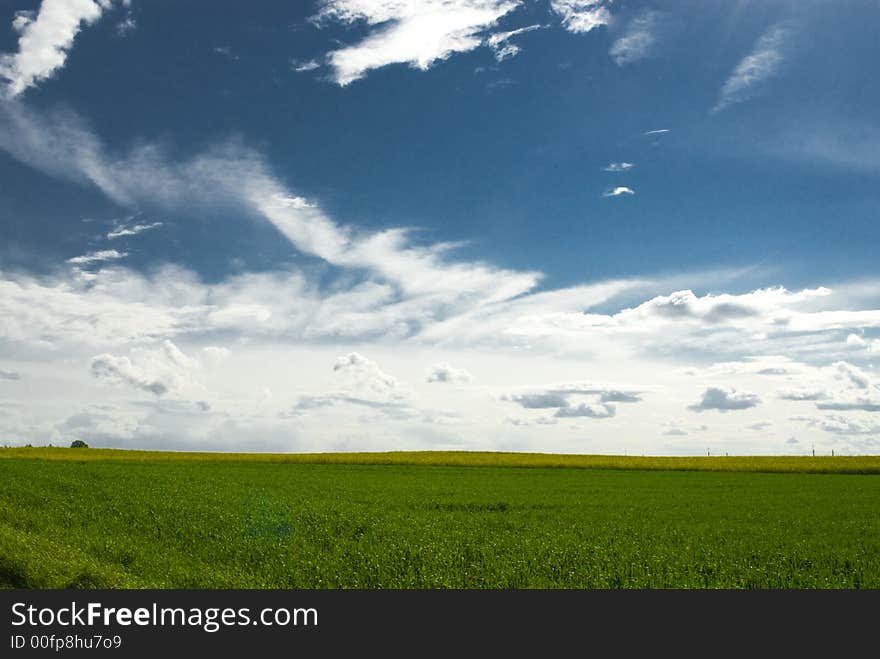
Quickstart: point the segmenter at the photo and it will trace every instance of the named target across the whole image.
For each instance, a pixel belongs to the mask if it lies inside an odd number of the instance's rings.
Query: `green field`
[[[880,588],[880,458],[639,458],[477,453],[417,453],[293,455],[157,453],[87,449],[0,449],[0,585],[7,587],[330,588]]]

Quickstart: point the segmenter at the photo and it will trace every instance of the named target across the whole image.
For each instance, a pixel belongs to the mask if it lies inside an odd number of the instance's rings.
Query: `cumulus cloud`
[[[635,193],[631,188],[624,186],[618,186],[603,193],[602,197],[614,197],[626,195],[634,195]]]
[[[146,376],[125,356],[116,356],[106,353],[93,357],[90,367],[91,373],[98,379],[121,383],[161,396],[168,391],[168,386],[159,379],[151,379]]]
[[[130,207],[209,208],[214,203],[275,225],[296,250],[325,260],[321,282],[299,270],[239,274],[207,283],[187,269],[164,267],[142,274],[108,260],[87,285],[71,279],[69,271],[41,277],[5,272],[0,279],[0,335],[6,345],[23,346],[37,355],[68,354],[69,343],[91,346],[86,356],[104,354],[129,360],[106,378],[153,393],[157,382],[170,388],[169,379],[149,370],[131,346],[170,338],[182,345],[240,341],[244,351],[264,341],[280,345],[337,346],[330,358],[387,342],[397,347],[478,347],[509,348],[539,365],[572,363],[545,357],[564,354],[597,365],[596,377],[616,374],[620,365],[651,363],[633,357],[699,354],[700,359],[745,359],[742,354],[784,355],[812,350],[813,360],[825,364],[840,358],[828,350],[844,350],[843,335],[880,326],[875,298],[855,295],[846,290],[766,288],[744,293],[693,293],[728,286],[736,275],[693,274],[681,277],[601,282],[555,290],[535,290],[540,274],[501,270],[487,263],[454,260],[451,245],[413,245],[404,229],[371,233],[337,222],[322,210],[320,202],[299,196],[272,173],[260,155],[238,143],[222,145],[186,161],[171,161],[160,149],[149,146],[110,152],[74,119],[63,129],[13,102],[0,109],[0,145],[17,158],[55,176],[98,187],[113,200]],[[556,395],[554,411],[568,407],[585,417],[611,414],[607,405],[635,401],[639,387],[556,385],[527,393]],[[333,391],[335,406],[349,405],[358,410],[379,409],[380,404],[402,402],[387,383],[370,395],[370,385]],[[745,378],[763,373],[800,377],[802,367],[777,359],[751,362],[737,377]],[[397,367],[389,371],[422,380],[424,373]],[[656,365],[645,378],[676,378]],[[764,393],[763,384],[737,380],[733,384]],[[192,401],[209,400],[213,413],[224,408],[213,398],[199,394]],[[819,385],[833,384],[837,369],[828,369]],[[424,387],[433,396],[445,395],[444,387]],[[345,381],[347,375],[340,368],[333,382]],[[570,371],[556,371],[556,377],[570,377]],[[129,375],[128,384],[115,371]]]
[[[112,240],[123,237],[134,236],[163,226],[163,222],[153,222],[155,223],[126,225],[117,227],[108,232],[106,236],[107,240]]]
[[[124,258],[129,254],[125,252],[120,252],[114,249],[109,250],[101,250],[68,259],[67,262],[74,265],[89,265],[102,262],[117,260]]]
[[[634,167],[633,163],[625,162],[612,162],[602,169],[608,172],[623,172],[628,170]]]
[[[377,363],[356,352],[352,352],[338,358],[334,364],[333,371],[342,377],[345,384],[356,390],[363,391],[386,398],[403,398],[404,394],[400,383],[397,379],[381,370]]]
[[[806,422],[808,426],[817,428],[826,432],[841,435],[873,435],[880,434],[880,424],[860,420],[840,415],[828,415],[823,417],[795,417],[791,420]]]
[[[792,26],[786,23],[779,23],[768,29],[757,41],[751,53],[742,59],[722,86],[718,100],[712,111],[719,112],[730,106],[747,100],[753,97],[763,85],[778,74],[785,60],[789,44],[793,35]]]
[[[131,12],[128,12],[123,20],[117,23],[115,29],[117,36],[123,37],[129,34],[135,30],[137,26],[137,24]],[[128,0],[123,0],[124,5],[128,5]]]
[[[709,387],[704,392],[700,401],[688,408],[697,412],[709,410],[717,410],[722,412],[747,409],[760,405],[761,399],[757,394],[745,392],[739,392],[732,388]]]
[[[659,30],[662,22],[663,14],[654,10],[645,10],[630,21],[627,25],[622,35],[614,41],[609,51],[610,55],[618,66],[623,66],[634,63],[651,56],[657,44]]]
[[[599,418],[607,418],[614,417],[616,413],[616,409],[614,405],[606,404],[591,404],[583,403],[576,406],[560,407],[553,416],[560,418],[574,418],[578,417]]]
[[[847,312],[831,314],[818,313],[812,318],[792,312],[790,308],[830,295],[832,291],[823,287],[794,292],[779,287],[770,289],[759,289],[743,295],[709,294],[701,297],[688,290],[676,291],[668,295],[657,296],[631,309],[624,309],[614,317],[620,323],[644,321],[662,322],[667,321],[694,322],[707,325],[728,324],[768,328],[777,330],[802,331],[823,326],[827,328],[837,327],[849,320]],[[880,315],[875,319],[867,322],[880,321]]]
[[[110,383],[127,385],[160,396],[169,392],[179,394],[193,388],[195,384],[195,374],[201,366],[198,361],[187,356],[172,341],[165,339],[156,349],[136,348],[131,351],[131,357],[105,353],[91,358],[90,371],[95,378]]]
[[[527,409],[546,409],[567,407],[569,403],[566,395],[556,392],[541,392],[537,393],[529,393],[509,394],[502,397],[503,400],[514,402]]]
[[[798,401],[816,401],[828,399],[828,393],[820,389],[779,389],[777,393],[778,398],[783,400]]]
[[[642,401],[640,392],[629,390],[598,386],[590,384],[562,384],[545,390],[506,394],[501,397],[502,400],[516,403],[526,409],[556,409],[555,418],[587,417],[592,418],[607,418],[615,416],[616,408],[612,403],[633,403]],[[590,400],[578,403],[577,398],[586,397]],[[573,396],[576,400],[572,401]]]
[[[11,96],[16,96],[41,81],[49,78],[64,66],[67,56],[76,36],[83,27],[90,25],[99,19],[104,11],[111,7],[113,0],[43,0],[35,16],[29,12],[17,12],[13,20],[13,29],[19,34],[18,53],[0,55],[0,76],[7,81],[6,92]]]
[[[426,379],[427,383],[453,383],[458,382],[460,383],[472,381],[473,377],[469,372],[463,369],[456,368],[447,363],[440,363],[430,366]]]
[[[551,0],[551,9],[560,17],[563,27],[568,31],[574,33],[585,33],[610,23],[612,18],[609,8],[612,0]]]
[[[869,412],[880,412],[880,398],[875,398],[859,397],[854,400],[844,401],[838,401],[820,402],[815,405],[820,410],[849,411],[858,410]]]
[[[484,41],[481,33],[520,5],[520,0],[419,0],[408,2],[396,0],[325,0],[315,20],[318,25],[333,22],[345,25],[362,24],[369,28],[367,36],[358,43],[332,51],[327,56],[327,61],[334,71],[334,80],[342,87],[362,77],[369,71],[392,64],[402,63],[421,70],[427,70],[436,63],[456,53],[467,52],[479,47]]]
[[[858,349],[863,349],[870,353],[880,353],[880,339],[867,340],[861,336],[856,334],[849,334],[846,339],[845,344],[850,347]]]

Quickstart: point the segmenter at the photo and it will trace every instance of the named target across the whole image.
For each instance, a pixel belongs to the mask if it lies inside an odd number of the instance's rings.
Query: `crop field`
[[[880,458],[640,458],[477,453],[418,453],[301,455],[157,453],[90,449],[0,449],[0,586],[38,588],[880,588]]]

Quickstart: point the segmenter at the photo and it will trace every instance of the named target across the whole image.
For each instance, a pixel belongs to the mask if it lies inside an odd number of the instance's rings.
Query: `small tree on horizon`
[[[71,443],[70,448],[89,448],[88,444],[82,440],[75,440]]]

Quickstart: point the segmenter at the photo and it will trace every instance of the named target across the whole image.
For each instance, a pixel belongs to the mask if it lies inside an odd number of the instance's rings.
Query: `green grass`
[[[3,449],[0,458],[0,584],[7,587],[314,588],[880,588],[880,477],[854,473],[803,473],[838,469],[876,473],[878,458],[643,458],[656,468],[648,471],[642,458],[473,453],[283,455],[190,454],[58,449]]]
[[[610,455],[591,455],[452,451],[275,454],[269,453],[219,453],[140,451],[108,449],[72,449],[55,447],[0,448],[0,458],[35,458],[50,460],[150,462],[230,462],[304,464],[332,464],[502,467],[540,467],[557,468],[726,471],[818,473],[843,473],[880,474],[880,456],[839,456],[833,457],[771,456],[691,457],[645,457]]]

